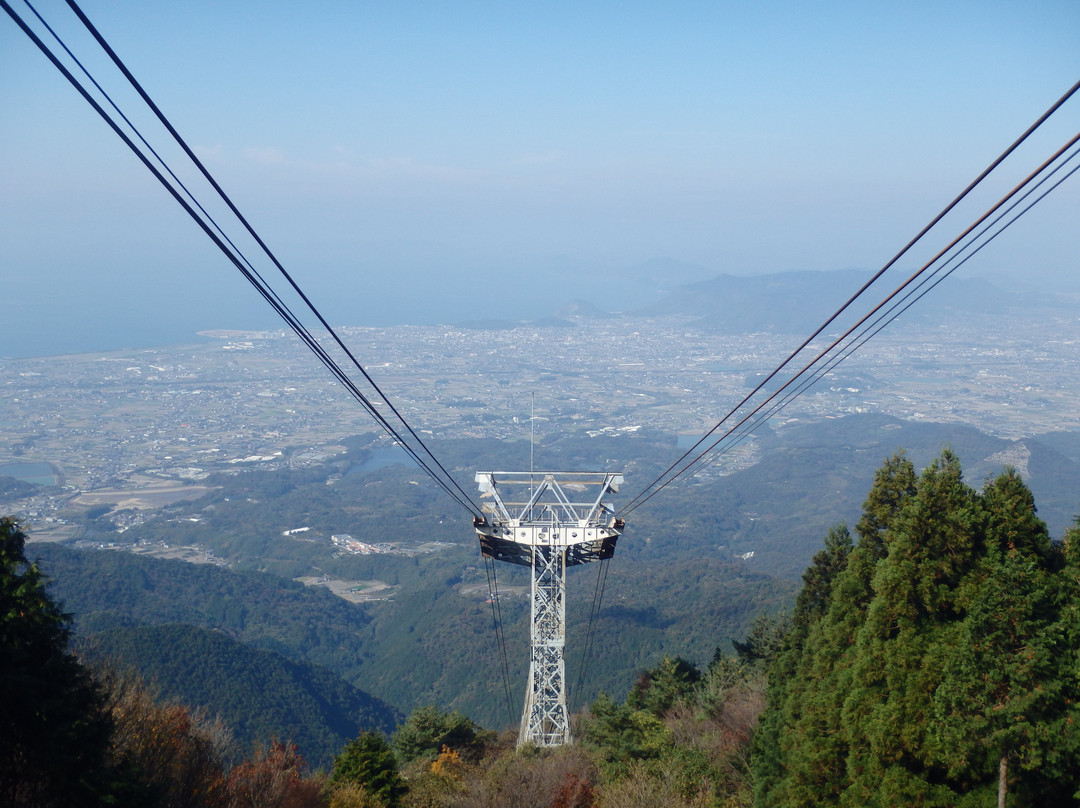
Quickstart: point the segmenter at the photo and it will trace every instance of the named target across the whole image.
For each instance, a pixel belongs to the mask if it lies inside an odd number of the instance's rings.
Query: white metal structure
[[[482,495],[485,518],[474,522],[484,556],[532,568],[531,607],[531,652],[529,677],[518,745],[558,746],[572,742],[567,705],[564,658],[565,634],[565,567],[612,557],[624,524],[602,500],[609,493],[615,493],[624,480],[621,474],[604,472],[478,472],[475,477]]]

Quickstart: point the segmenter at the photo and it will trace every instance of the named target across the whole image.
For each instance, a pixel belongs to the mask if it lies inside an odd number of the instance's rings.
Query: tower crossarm
[[[540,511],[555,509],[560,510],[559,523],[575,523],[580,527],[600,524],[612,513],[602,502],[608,493],[616,493],[623,480],[622,474],[609,472],[497,472],[476,472],[476,478],[482,499],[491,499],[485,511],[491,514],[496,522],[508,525],[529,523],[538,520]],[[581,501],[581,494],[588,494],[591,489],[595,490],[595,496]]]

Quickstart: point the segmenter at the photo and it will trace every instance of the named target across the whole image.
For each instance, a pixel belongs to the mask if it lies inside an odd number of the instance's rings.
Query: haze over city
[[[1074,3],[828,4],[579,4],[526,10],[493,4],[172,4],[87,1],[87,14],[332,323],[355,325],[449,322],[496,316],[539,317],[578,297],[615,311],[643,307],[663,288],[724,273],[878,268],[1072,84],[1080,70],[1080,9]],[[201,329],[275,327],[274,316],[16,26],[6,18],[0,28],[0,67],[6,92],[0,111],[0,284],[7,329],[0,355],[28,356],[186,341]],[[991,277],[1004,288],[1074,289],[1076,184],[1067,184],[964,271]],[[1009,162],[1000,178],[949,220],[929,255],[1074,133],[1078,102],[1073,100]],[[63,3],[53,0],[37,8],[140,127],[157,128]]]

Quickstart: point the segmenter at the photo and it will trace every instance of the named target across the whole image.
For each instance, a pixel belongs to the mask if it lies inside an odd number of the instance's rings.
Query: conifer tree
[[[43,577],[35,565],[28,563],[24,553],[26,536],[14,520],[3,517],[0,521],[0,694],[0,804],[7,806],[96,806],[107,800],[112,786],[107,756],[111,726],[103,710],[104,701],[88,670],[68,651],[70,621],[47,594]]]
[[[888,533],[895,517],[915,493],[917,477],[913,465],[902,452],[888,458],[875,475],[856,529],[860,540],[852,550],[842,549],[849,537],[833,532],[826,542],[834,548],[810,569],[812,581],[820,577],[803,601],[804,612],[797,603],[790,656],[782,654],[770,676],[769,706],[762,720],[762,737],[755,740],[755,804],[762,806],[814,806],[835,803],[849,782],[845,765],[849,741],[842,725],[841,708],[851,685],[855,641],[873,594],[871,582],[878,564],[888,553]]]
[[[758,806],[985,806],[1080,805],[1080,576],[1080,523],[1056,546],[1036,514],[1032,495],[1016,472],[1009,469],[978,494],[963,483],[959,460],[947,450],[915,481],[913,469],[903,456],[894,457],[880,470],[857,527],[860,541],[834,576],[822,604],[818,578],[829,554],[819,554],[807,575],[787,645],[770,672],[770,701],[755,742],[755,799]]]
[[[941,681],[948,652],[958,641],[962,583],[981,553],[981,511],[975,492],[963,483],[959,460],[948,450],[920,476],[915,493],[899,511],[887,530],[888,552],[875,569],[871,585],[874,594],[857,635],[851,681],[840,717],[848,743],[847,774],[850,781],[840,796],[840,805],[954,805],[955,795],[925,755],[927,734],[933,717],[932,695]]]
[[[583,741],[597,751],[608,770],[617,774],[624,774],[629,763],[657,759],[672,746],[671,734],[658,716],[646,710],[636,709],[626,703],[617,703],[602,692],[597,700],[590,705],[589,715],[582,725]]]
[[[1056,804],[1067,805],[1080,805],[1080,691],[1080,516],[1067,532],[1060,546],[1062,569],[1059,574],[1060,584],[1057,596],[1061,645],[1056,651],[1057,679],[1060,688],[1059,697],[1064,709],[1048,729],[1052,742],[1046,753],[1045,769],[1055,773],[1062,792]]]
[[[770,667],[767,706],[754,739],[754,768],[758,792],[762,797],[768,793],[780,797],[787,763],[779,752],[787,742],[787,732],[800,719],[802,702],[806,689],[805,671],[809,657],[806,641],[816,629],[829,604],[833,583],[846,566],[851,549],[851,537],[846,525],[838,525],[830,530],[825,539],[825,547],[815,555],[810,566],[803,575],[803,587],[797,598],[791,627],[782,648]]]
[[[949,777],[975,791],[981,783],[987,792],[997,789],[1002,802],[1007,793],[1010,769],[1021,795],[1041,797],[1035,801],[1048,805],[1046,790],[1055,773],[1045,768],[1055,740],[1048,732],[1063,704],[1056,652],[1062,640],[1056,605],[1060,579],[1053,568],[1054,557],[1045,524],[1036,517],[1033,497],[1015,470],[1009,469],[985,488],[981,501],[986,520],[985,553],[978,570],[971,576],[962,595],[968,599],[958,641],[949,654],[942,679],[935,694],[935,720],[927,748],[939,763],[946,767]]]
[[[786,613],[776,616],[761,614],[752,621],[750,629],[742,641],[732,639],[732,644],[740,661],[752,668],[768,668],[784,647],[791,629],[791,619]]]
[[[360,786],[369,794],[378,798],[388,808],[395,808],[408,789],[400,776],[392,749],[386,739],[380,733],[364,732],[348,744],[335,760],[330,778],[331,784],[351,784]]]
[[[887,533],[897,515],[915,493],[917,485],[917,476],[914,466],[904,452],[900,451],[886,460],[880,469],[876,472],[871,489],[863,506],[863,513],[855,528],[859,538],[859,547],[875,561],[882,559],[887,553]]]
[[[446,748],[475,759],[480,753],[483,743],[478,734],[479,727],[459,711],[443,712],[432,704],[415,709],[393,734],[391,741],[399,760],[404,764],[422,757],[436,758]]]
[[[631,709],[646,711],[657,717],[662,717],[676,700],[689,694],[701,677],[701,673],[693,664],[682,658],[665,656],[657,666],[641,673],[635,685],[627,696],[626,703]]]

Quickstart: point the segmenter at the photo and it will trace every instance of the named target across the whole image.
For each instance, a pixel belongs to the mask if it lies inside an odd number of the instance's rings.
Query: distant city
[[[63,516],[72,510],[128,511],[118,524],[139,522],[161,506],[206,492],[203,482],[212,471],[303,466],[321,462],[341,451],[344,437],[377,431],[376,425],[295,339],[284,331],[219,332],[199,344],[104,353],[0,361],[0,474],[45,486],[30,490],[12,489],[0,499],[0,512],[19,515],[38,539],[71,539],[77,530]],[[594,317],[570,313],[557,322],[488,328],[409,326],[340,329],[348,345],[413,426],[425,437],[528,438],[533,399],[539,465],[546,436],[609,434],[648,428],[694,440],[711,427],[799,342],[800,335],[765,334],[725,335],[698,328],[692,317]],[[783,411],[770,425],[874,412],[911,420],[966,423],[999,437],[1014,438],[1080,428],[1079,318],[1061,309],[1003,315],[922,316],[887,330]],[[752,442],[705,471],[721,475],[756,461]],[[388,439],[372,437],[373,446],[390,446]],[[1004,460],[1022,468],[1024,457]]]

